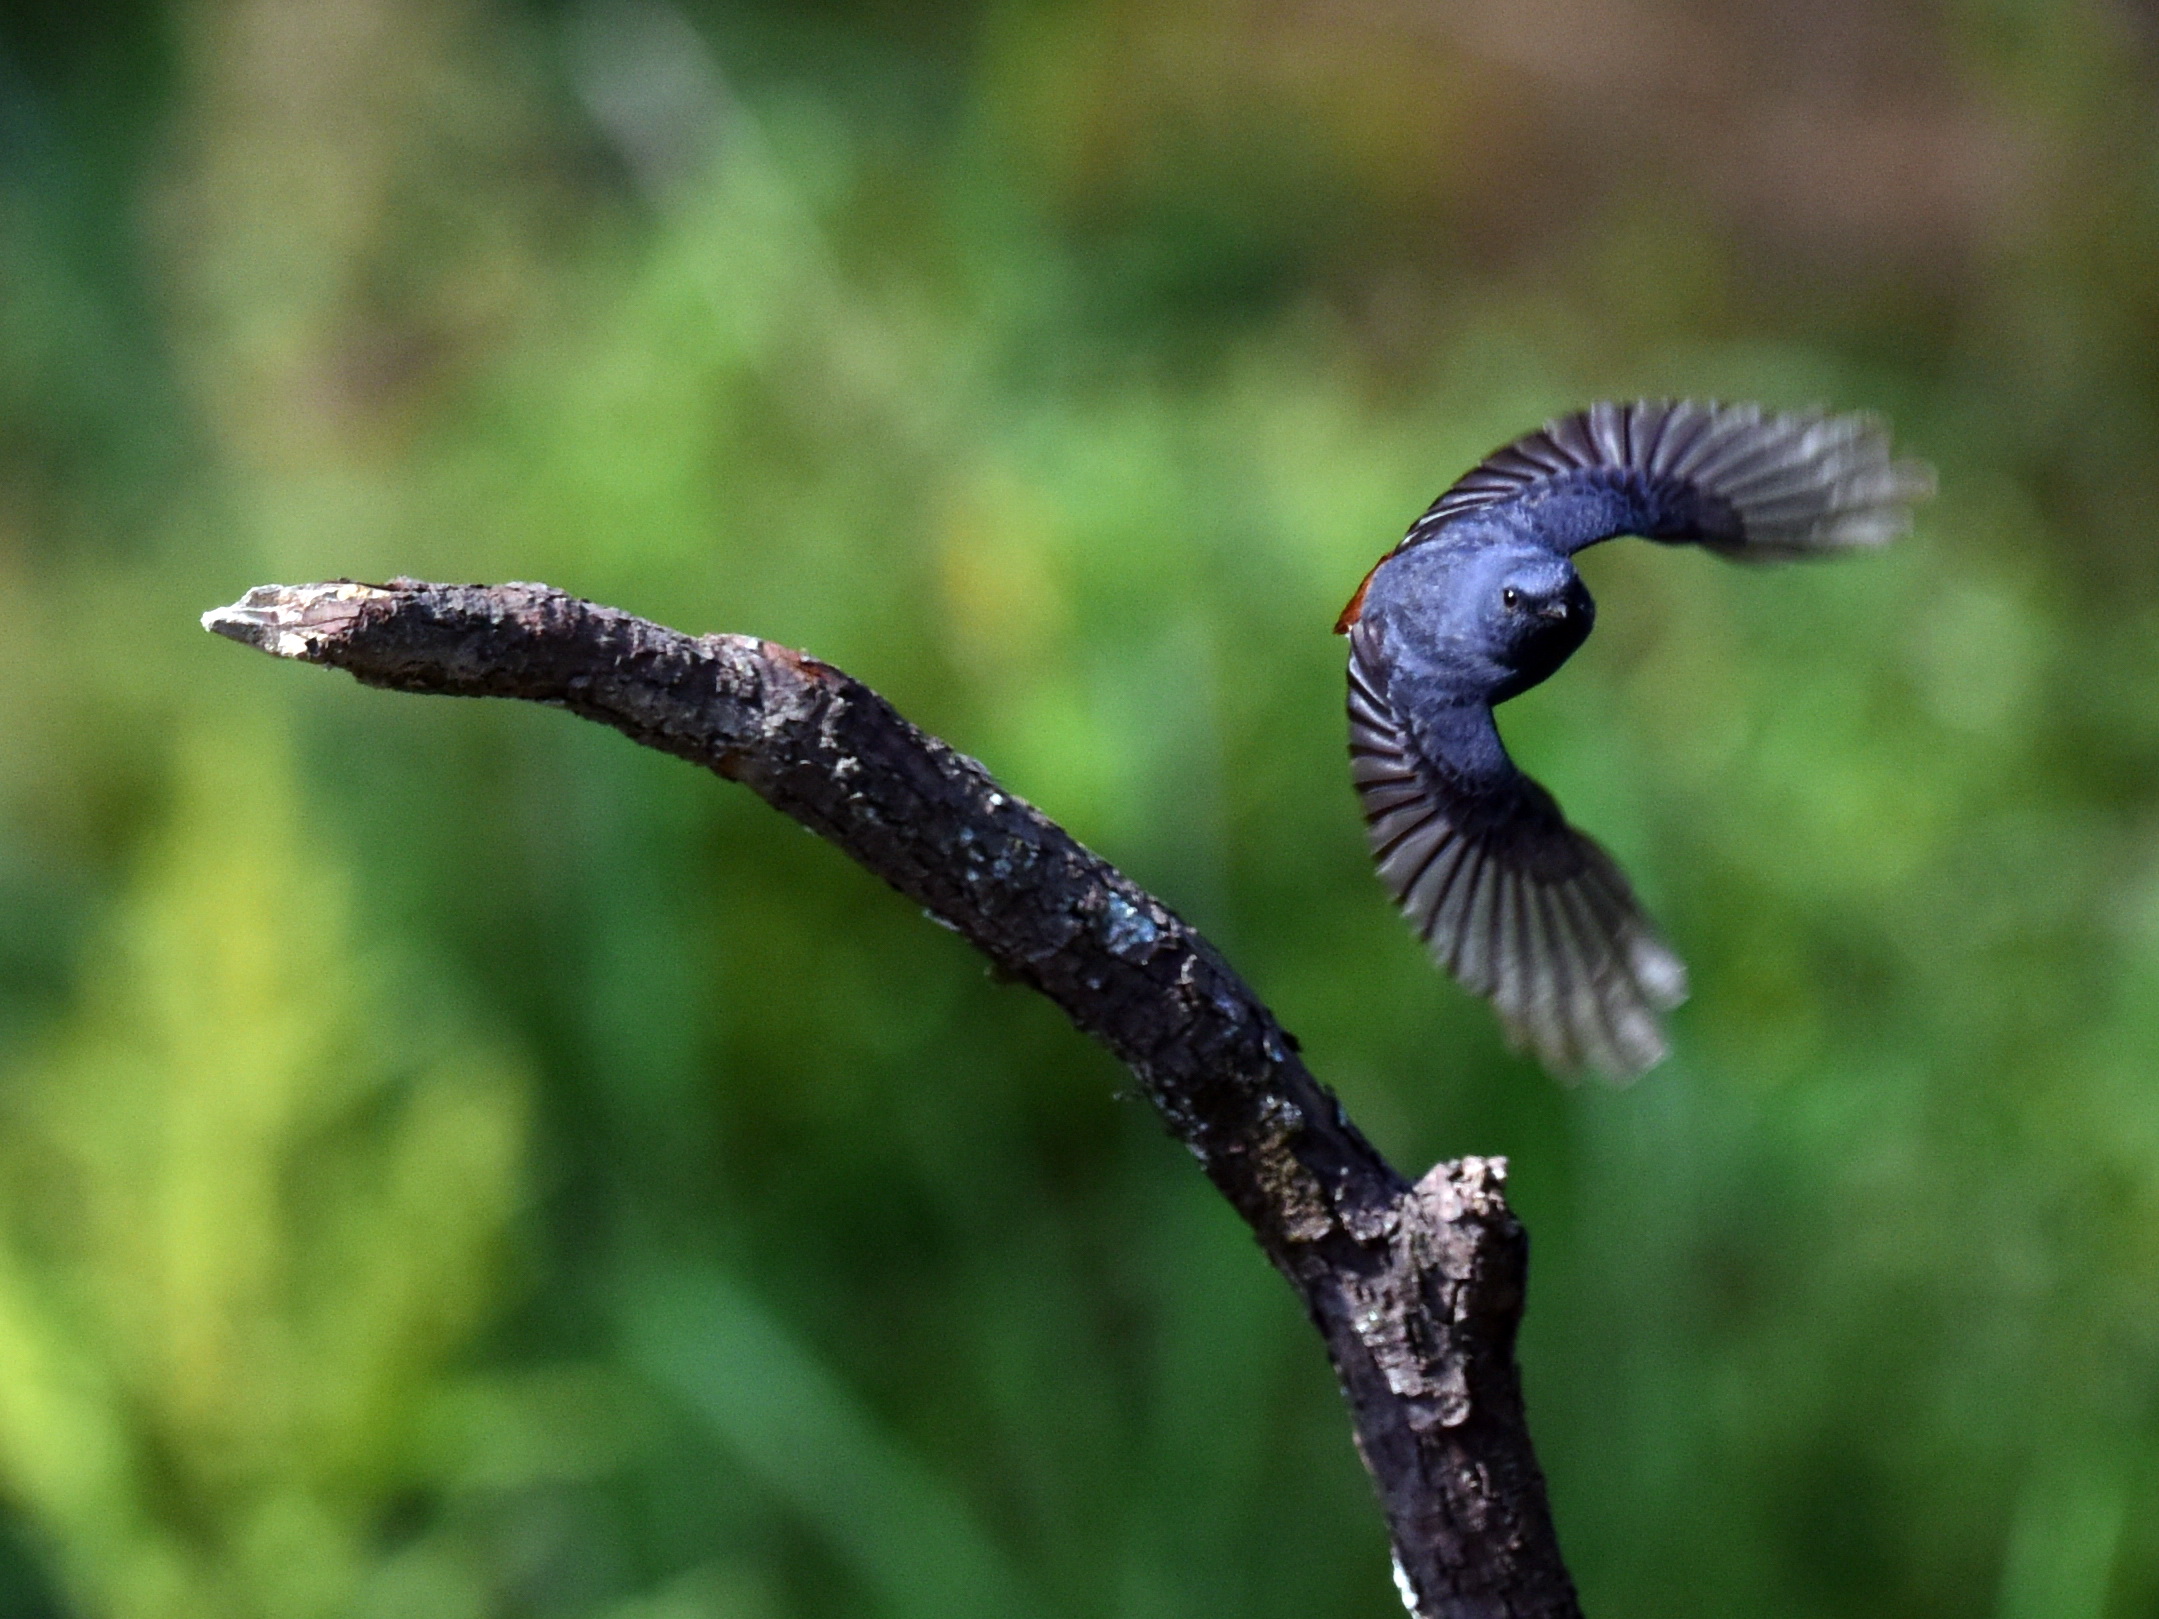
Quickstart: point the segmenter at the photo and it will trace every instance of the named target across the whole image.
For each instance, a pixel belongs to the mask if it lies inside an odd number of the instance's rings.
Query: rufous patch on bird
[[[1360,583],[1355,593],[1339,614],[1332,633],[1345,636],[1362,615],[1365,598],[1373,577],[1381,564],[1387,559],[1383,557],[1380,563],[1375,563]]]

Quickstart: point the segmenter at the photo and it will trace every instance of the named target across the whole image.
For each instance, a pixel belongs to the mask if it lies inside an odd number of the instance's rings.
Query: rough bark
[[[1420,1619],[1558,1619],[1579,1614],[1529,1439],[1513,1350],[1526,1279],[1526,1236],[1504,1200],[1505,1161],[1465,1157],[1409,1184],[1354,1127],[1265,1005],[1195,930],[966,757],[911,725],[872,691],[820,660],[750,636],[691,637],[539,585],[444,586],[399,579],[383,587],[346,582],[253,589],[239,604],[204,615],[204,627],[277,656],[340,667],[368,685],[415,693],[522,698],[563,707],[746,785],[949,925],[1009,975],[1035,987],[1130,1067],[1171,1132],[1187,1146],[1300,1296],[1326,1343],[1389,1525],[1403,1599]]]

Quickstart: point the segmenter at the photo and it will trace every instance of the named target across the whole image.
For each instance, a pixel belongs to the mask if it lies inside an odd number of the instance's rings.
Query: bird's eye
[[[1503,605],[1509,608],[1513,608],[1519,605],[1521,598],[1519,590],[1511,586],[1503,588],[1502,595]]]

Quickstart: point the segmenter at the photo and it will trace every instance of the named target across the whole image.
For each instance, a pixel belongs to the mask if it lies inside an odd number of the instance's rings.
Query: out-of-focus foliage
[[[354,946],[342,865],[301,839],[292,770],[274,725],[183,752],[175,825],[148,850],[140,889],[96,948],[77,1022],[13,1076],[7,1100],[0,1244],[0,1474],[66,1591],[88,1612],[138,1619],[341,1614],[415,1605],[446,1613],[484,1612],[484,1595],[438,1532],[424,1529],[391,1551],[381,1529],[400,1495],[443,1480],[459,1458],[438,1433],[444,1364],[485,1322],[500,1298],[500,1253],[519,1193],[524,1110],[522,1077],[431,1014],[424,997],[368,994],[379,963]]]
[[[1397,1161],[1503,1151],[1537,1248],[1524,1358],[1563,1535],[1594,1614],[2107,1618],[2159,1604],[2159,242],[2159,36],[2127,5],[1599,0],[849,3],[440,0],[25,0],[0,23],[0,1613],[758,1619],[831,1614],[1288,1617],[1389,1611],[1384,1542],[1319,1353],[1289,1296],[1102,1056],[878,886],[738,792],[557,715],[387,697],[212,642],[193,617],[267,577],[540,578],[677,623],[803,644],[877,685],[1191,915],[1233,954]],[[1672,1062],[1629,1091],[1561,1090],[1501,1049],[1487,1012],[1436,977],[1371,880],[1343,764],[1335,609],[1435,489],[1491,444],[1596,395],[1686,392],[1883,409],[1944,486],[1908,545],[1817,569],[1752,572],[1637,544],[1591,556],[1600,632],[1564,674],[1501,716],[1521,757],[1628,864],[1695,971]]]

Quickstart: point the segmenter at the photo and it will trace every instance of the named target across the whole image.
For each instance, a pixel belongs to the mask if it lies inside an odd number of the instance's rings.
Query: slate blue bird
[[[1932,492],[1934,475],[1924,463],[1891,460],[1887,430],[1871,415],[1766,412],[1757,406],[1675,401],[1596,404],[1499,449],[1448,489],[1368,575],[1335,627],[1349,637],[1348,702],[1352,767],[1380,877],[1434,957],[1469,989],[1491,1000],[1512,1042],[1564,1077],[1586,1068],[1622,1081],[1659,1062],[1669,1050],[1660,1015],[1686,998],[1686,969],[1649,920],[1611,855],[1567,822],[1551,795],[1513,764],[1497,731],[1492,708],[1548,679],[1589,636],[1596,608],[1570,558],[1587,546],[1621,535],[1699,544],[1738,561],[1786,559],[1883,545],[1909,528],[1912,506]]]

